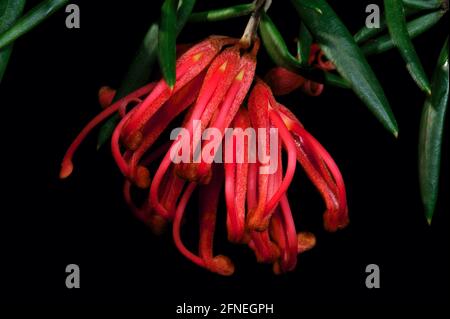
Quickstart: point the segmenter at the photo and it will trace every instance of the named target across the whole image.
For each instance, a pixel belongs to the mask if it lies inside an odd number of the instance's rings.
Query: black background
[[[373,304],[408,303],[417,305],[450,300],[449,251],[449,156],[448,129],[445,134],[440,198],[431,227],[427,225],[420,200],[417,173],[417,146],[419,119],[424,97],[409,76],[399,55],[395,50],[369,59],[387,94],[399,123],[400,133],[398,140],[386,132],[351,91],[327,87],[321,97],[307,97],[299,92],[279,100],[295,112],[309,131],[328,149],[340,167],[347,185],[351,224],[347,229],[334,234],[323,232],[321,217],[324,207],[319,196],[299,168],[296,178],[289,191],[292,208],[300,229],[308,229],[316,234],[319,243],[313,250],[300,256],[297,268],[293,273],[274,277],[270,266],[257,264],[252,253],[246,248],[225,243],[225,238],[217,238],[217,246],[234,260],[237,272],[231,277],[220,277],[195,266],[178,253],[169,234],[157,238],[128,211],[121,194],[122,178],[106,147],[97,152],[95,148],[95,133],[76,154],[74,174],[66,181],[58,180],[60,161],[67,146],[86,122],[100,111],[95,95],[102,84],[117,87],[150,23],[159,16],[160,1],[80,1],[81,29],[67,29],[64,23],[66,15],[62,10],[16,43],[10,65],[0,87],[2,153],[2,208],[0,216],[1,255],[0,286],[2,301],[60,303],[141,302],[156,305],[167,316],[175,313],[175,306],[184,303],[217,305],[224,302],[249,303],[275,303],[275,313],[282,314],[300,312],[303,305]],[[414,41],[427,73],[431,75],[448,28],[447,19]],[[240,36],[246,22],[245,17],[225,22],[187,26],[179,38],[180,43],[195,42],[212,33]],[[269,12],[287,40],[293,39],[299,27],[295,12],[288,2],[275,0]],[[329,1],[353,33],[365,22],[365,6],[374,1]],[[81,289],[68,290],[65,286],[65,266],[71,263],[79,264],[81,271]],[[365,266],[373,262],[381,268],[381,288],[369,290],[365,286]],[[195,221],[197,213],[192,202],[186,213],[189,221],[184,228],[188,246],[195,247]],[[262,75],[272,66],[263,49],[259,56],[258,74]],[[222,6],[231,1],[199,2],[196,9]],[[38,1],[29,1],[28,8]]]

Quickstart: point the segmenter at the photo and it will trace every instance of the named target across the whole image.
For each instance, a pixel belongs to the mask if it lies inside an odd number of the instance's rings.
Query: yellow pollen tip
[[[242,81],[242,80],[244,76],[244,70],[241,70],[238,74],[235,79],[238,81]]]
[[[228,61],[226,61],[219,67],[219,71],[224,72],[226,69]]]
[[[291,119],[281,112],[278,112],[278,113],[283,121],[285,125],[289,131],[293,131],[292,130],[294,123]]]
[[[198,53],[194,55],[192,59],[194,63],[195,62],[200,61],[198,60],[202,57],[203,53]]]

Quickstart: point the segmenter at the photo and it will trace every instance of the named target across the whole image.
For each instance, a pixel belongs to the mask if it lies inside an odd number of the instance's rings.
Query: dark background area
[[[225,238],[217,238],[218,249],[232,258],[236,266],[235,276],[221,277],[199,268],[183,257],[176,249],[169,233],[157,238],[130,213],[122,197],[122,176],[115,166],[108,147],[95,151],[96,134],[92,134],[74,158],[75,171],[67,181],[59,181],[58,174],[61,160],[66,148],[86,122],[100,111],[96,94],[102,85],[118,86],[148,26],[159,14],[159,1],[80,1],[81,29],[66,29],[64,9],[17,42],[6,74],[0,86],[0,103],[2,114],[2,207],[0,217],[0,292],[4,302],[29,302],[62,303],[139,302],[153,304],[167,315],[175,314],[175,306],[184,303],[217,305],[224,302],[247,303],[275,303],[275,313],[282,314],[301,312],[303,305],[374,304],[408,304],[448,303],[450,297],[449,252],[449,134],[445,132],[439,203],[431,226],[427,225],[420,200],[417,173],[417,147],[419,120],[424,97],[410,77],[399,54],[393,50],[369,60],[384,88],[399,123],[399,140],[388,134],[351,91],[327,87],[321,97],[308,97],[299,92],[279,100],[297,114],[305,126],[330,152],[342,171],[347,187],[351,224],[344,230],[330,235],[322,229],[323,202],[300,168],[289,191],[292,208],[300,229],[308,229],[316,234],[319,243],[313,250],[300,256],[296,271],[280,276],[272,275],[271,266],[258,264],[248,248],[225,243]],[[427,73],[431,75],[448,28],[448,15],[438,25],[414,41]],[[179,38],[180,43],[198,41],[210,34],[240,36],[246,23],[246,17],[221,23],[188,25]],[[269,12],[287,40],[293,39],[298,29],[298,17],[288,2],[275,0]],[[355,33],[366,19],[365,6],[374,1],[330,2],[351,30]],[[79,264],[81,271],[81,288],[69,290],[65,287],[65,266],[71,263]],[[365,266],[373,262],[381,268],[381,288],[369,290],[365,285]],[[188,224],[183,229],[189,246],[195,248],[196,234],[188,225],[195,223],[197,213],[192,202],[186,213]],[[262,75],[273,65],[262,49],[258,61],[258,73]],[[199,1],[195,10],[223,6],[231,1]],[[29,1],[28,8],[38,1]]]

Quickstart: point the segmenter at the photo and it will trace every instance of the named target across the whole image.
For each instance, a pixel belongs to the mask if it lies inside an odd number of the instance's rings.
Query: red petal
[[[134,153],[130,161],[130,169],[131,175],[134,175],[137,166],[142,157],[149,149],[174,118],[175,118],[189,106],[193,103],[199,91],[204,75],[200,74],[184,87],[170,98],[161,109],[156,112],[145,125],[143,131],[144,136],[140,145]]]
[[[135,113],[129,120],[127,124],[123,129],[122,135],[125,145],[132,148],[136,147],[140,144],[139,135],[141,130],[150,117],[168,100],[170,96],[182,88],[207,67],[223,46],[235,40],[229,38],[219,37],[211,37],[194,46],[179,58],[176,64],[176,83],[173,89],[169,88],[163,79],[159,81],[154,90],[137,109]]]
[[[192,112],[191,116],[186,125],[191,138],[191,150],[197,150],[200,141],[194,140],[194,121],[201,121],[200,133],[205,129],[210,121],[212,116],[221,103],[233,82],[238,71],[240,57],[239,56],[239,51],[237,47],[232,47],[225,50],[215,58],[208,70],[202,87]],[[176,165],[176,173],[181,177],[191,181],[198,181],[202,177],[198,175],[198,164],[201,160],[192,158],[190,163],[181,163]]]
[[[275,67],[268,72],[264,78],[264,80],[270,87],[274,95],[286,95],[303,86],[305,79],[301,76],[284,68],[280,67]]]
[[[228,239],[232,242],[242,242],[245,232],[245,205],[247,189],[247,185],[248,169],[249,165],[248,160],[248,141],[244,136],[243,155],[244,159],[243,163],[238,163],[234,158],[232,163],[225,162],[225,196],[227,208],[227,219]],[[234,127],[244,130],[250,126],[250,121],[246,109],[241,108],[234,119]],[[235,151],[236,144],[234,143],[225,142],[225,153]]]

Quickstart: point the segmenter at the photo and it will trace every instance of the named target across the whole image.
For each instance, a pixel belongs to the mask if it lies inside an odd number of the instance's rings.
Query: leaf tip
[[[172,92],[173,91],[175,84],[176,81],[170,76],[164,76],[164,80],[166,84],[169,88]]]
[[[435,203],[429,203],[429,205],[426,204],[425,207],[425,215],[427,222],[428,225],[431,226],[432,220],[434,213],[435,207]]]

